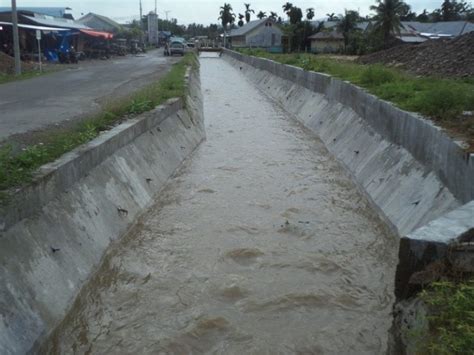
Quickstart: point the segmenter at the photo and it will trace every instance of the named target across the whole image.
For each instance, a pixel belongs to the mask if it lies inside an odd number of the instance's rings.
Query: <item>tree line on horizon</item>
[[[207,25],[192,23],[186,26],[178,23],[177,19],[164,20],[158,19],[158,29],[170,31],[174,35],[190,38],[198,36],[206,36],[213,39],[218,38],[223,32],[227,33],[231,29],[243,26],[250,21],[257,19],[270,18],[279,24],[282,30],[289,40],[288,46],[290,51],[306,51],[310,46],[310,41],[308,37],[322,31],[330,31],[334,29],[341,33],[344,39],[344,51],[348,54],[362,54],[382,49],[395,43],[395,35],[399,33],[402,21],[434,22],[460,20],[474,21],[474,8],[464,0],[443,0],[440,7],[430,12],[425,9],[419,14],[412,11],[410,5],[400,0],[376,0],[375,4],[369,8],[375,13],[370,16],[361,16],[357,10],[345,10],[343,14],[328,13],[323,16],[326,21],[314,21],[318,11],[314,8],[308,8],[304,10],[289,2],[284,3],[281,8],[285,16],[280,16],[277,11],[256,11],[250,3],[244,3],[241,13],[235,14],[230,3],[225,3],[220,8],[218,19],[219,23]],[[131,26],[133,35],[138,36],[135,32],[140,32],[143,28],[147,28],[147,16],[143,16],[141,28],[140,22],[136,21]],[[371,24],[370,31],[362,31],[358,29],[358,23],[368,20]],[[323,25],[327,21],[337,22],[336,26],[329,29]]]
[[[400,0],[376,0],[376,4],[369,7],[374,12],[373,16],[362,17],[357,10],[345,10],[344,14],[338,15],[331,13],[326,14],[327,21],[337,21],[336,29],[343,35],[345,52],[349,54],[361,54],[388,47],[395,42],[395,35],[400,34],[401,21],[433,22],[463,20],[474,21],[474,8],[464,0],[444,0],[440,7],[430,12],[425,9],[419,15],[412,11],[410,5]],[[252,20],[252,15],[259,19],[270,18],[280,24],[284,33],[289,39],[289,51],[306,50],[309,46],[309,36],[324,30],[324,21],[319,21],[315,26],[312,21],[316,14],[314,8],[309,8],[305,11],[289,2],[282,5],[282,9],[287,17],[286,21],[274,11],[265,12],[260,10],[255,16],[255,11],[249,3],[244,3],[245,11],[236,15],[233,11],[231,4],[227,3],[220,7],[219,20],[225,34],[229,28],[241,27]],[[372,27],[369,33],[362,34],[356,25],[363,21],[370,21]]]

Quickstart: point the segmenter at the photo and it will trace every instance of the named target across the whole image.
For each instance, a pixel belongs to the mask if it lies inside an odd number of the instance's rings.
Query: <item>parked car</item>
[[[177,54],[183,56],[184,56],[185,50],[185,44],[179,41],[173,41],[165,46],[164,53],[165,56],[171,56],[175,54]]]

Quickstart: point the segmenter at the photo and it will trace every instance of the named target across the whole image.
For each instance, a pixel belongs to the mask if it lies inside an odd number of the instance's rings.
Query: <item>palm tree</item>
[[[329,15],[329,13],[325,15],[328,17],[327,20],[328,21],[337,21],[338,18],[335,13],[330,13]]]
[[[299,7],[293,6],[292,6],[288,13],[289,19],[291,24],[296,25],[296,24],[301,22],[302,21],[303,15],[302,11]]]
[[[245,8],[246,6],[245,14],[245,18],[247,23],[250,22],[251,15],[249,14],[254,13],[256,12],[252,9],[250,9],[250,4],[244,3]]]
[[[315,15],[314,8],[309,8],[307,9],[306,10],[306,16],[307,20],[311,20]]]
[[[238,25],[240,27],[242,27],[244,25],[244,21],[242,20],[246,17],[245,16],[239,13],[238,18],[239,18]]]
[[[288,15],[291,10],[293,7],[294,6],[290,3],[288,2],[282,6],[284,12]]]
[[[219,9],[221,9],[219,18],[217,19],[221,20],[221,23],[224,29],[224,48],[226,45],[226,37],[227,25],[234,23],[235,19],[235,14],[233,14],[231,5],[226,3],[224,3],[224,5]]]
[[[275,21],[277,20],[278,16],[279,15],[275,12],[271,11],[270,14],[269,18],[273,19]]]
[[[340,19],[340,21],[337,26],[338,31],[341,32],[344,38],[344,48],[346,48],[348,44],[349,40],[349,34],[354,31],[357,27],[357,22],[359,18],[359,15],[357,11],[349,10],[345,10],[345,14]]]
[[[257,14],[257,18],[261,19],[260,20],[264,18],[265,16],[266,18],[266,12],[261,11]]]
[[[377,5],[372,5],[369,9],[376,11],[374,27],[374,30],[379,32],[382,34],[385,45],[388,45],[390,37],[394,34],[400,35],[400,26],[401,28],[400,16],[405,8],[406,4],[402,1],[398,0],[377,0]]]

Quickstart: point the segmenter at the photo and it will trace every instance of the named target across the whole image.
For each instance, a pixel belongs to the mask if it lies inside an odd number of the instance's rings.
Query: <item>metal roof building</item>
[[[266,48],[280,48],[281,44],[282,32],[273,19],[269,18],[262,19],[251,21],[241,27],[233,29],[227,34],[233,47],[249,47],[247,46]]]
[[[105,16],[93,13],[89,13],[76,21],[87,26],[94,29],[106,31],[117,31],[122,29],[122,25],[111,19]]]
[[[66,17],[72,19],[73,19],[71,13],[70,15],[71,8],[67,7],[17,7],[17,11],[25,11],[40,14],[56,17]],[[11,11],[11,7],[0,7],[0,12],[9,12]]]

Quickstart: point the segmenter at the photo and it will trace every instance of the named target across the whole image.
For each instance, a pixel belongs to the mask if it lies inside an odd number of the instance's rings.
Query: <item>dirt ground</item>
[[[385,50],[363,56],[358,59],[358,63],[367,64],[380,63],[392,66],[400,67],[415,74],[456,78],[470,77],[474,77],[474,32],[452,39],[445,39],[429,40],[423,43],[415,45],[404,44]]]
[[[14,59],[10,56],[2,52],[0,52],[0,74],[13,74],[14,72]],[[35,65],[34,63],[24,62],[22,62],[22,67],[26,70],[34,70],[36,66]]]

